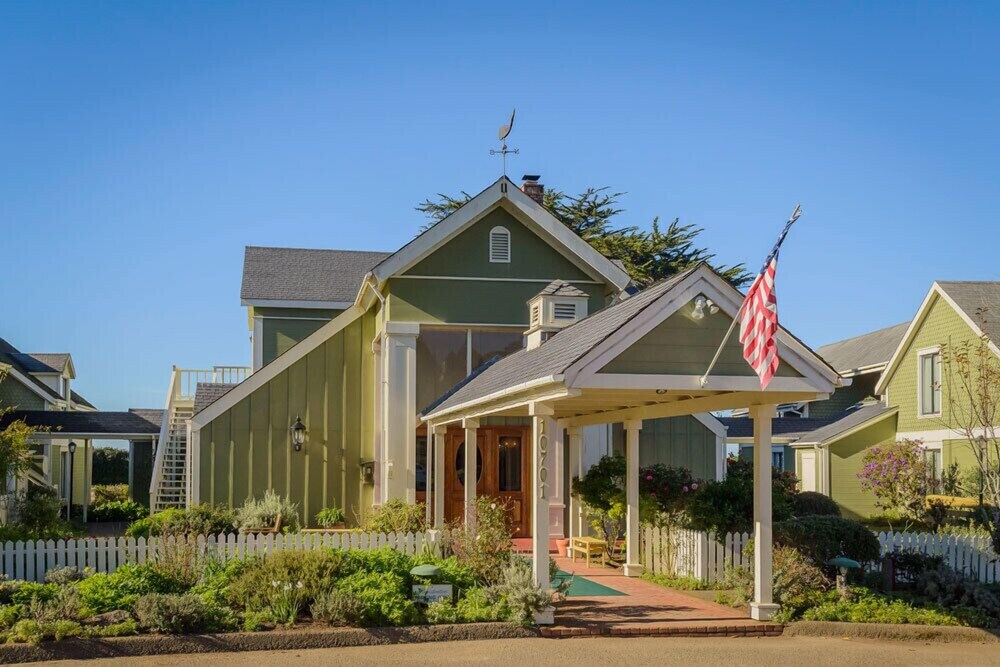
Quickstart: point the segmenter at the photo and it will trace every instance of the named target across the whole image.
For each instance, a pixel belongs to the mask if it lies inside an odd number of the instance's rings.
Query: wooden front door
[[[507,507],[510,525],[514,537],[527,537],[531,536],[530,511],[530,428],[516,427],[482,427],[477,430],[477,496],[490,496],[498,499]],[[445,465],[445,517],[449,520],[462,518],[464,512],[465,454],[464,429],[449,429],[446,438]]]

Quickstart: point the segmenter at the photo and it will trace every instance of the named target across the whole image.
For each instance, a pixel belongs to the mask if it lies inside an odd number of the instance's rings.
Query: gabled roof
[[[564,280],[554,280],[541,291],[539,295],[568,297],[588,297],[588,294]]]
[[[140,408],[130,408],[129,412],[138,416],[153,424],[159,430],[162,426],[163,415],[165,411],[162,409]]]
[[[67,353],[19,353],[18,356],[25,368],[32,373],[62,373],[70,362],[72,357]]]
[[[976,336],[986,335],[989,339],[989,348],[1000,357],[1000,286],[1000,282],[952,281],[936,281],[932,285],[901,339],[880,378],[875,390],[877,395],[882,395],[894,370],[901,360],[904,352],[922,324],[937,297],[944,300],[962,319]]]
[[[898,407],[888,407],[880,402],[875,403],[859,404],[847,410],[836,420],[801,437],[793,445],[825,445],[843,437],[857,429],[867,426],[892,414],[898,413]]]
[[[227,393],[237,385],[226,383],[199,383],[197,385],[194,401],[193,414],[196,414],[215,401]]]
[[[19,382],[25,385],[36,394],[53,403],[65,400],[59,393],[33,374],[58,372],[48,361],[59,364],[59,359],[66,357],[68,363],[72,363],[68,354],[29,354],[21,352],[6,340],[0,337],[0,365],[9,366],[11,375]],[[86,407],[95,407],[75,392],[71,392],[72,400]]]
[[[609,339],[653,306],[649,312],[664,318],[668,314],[665,304],[672,299],[683,299],[688,292],[716,290],[727,303],[717,303],[735,315],[743,296],[705,262],[701,262],[674,276],[658,282],[626,299],[603,309],[565,328],[535,348],[517,351],[495,363],[424,415],[440,415],[464,405],[485,400],[489,397],[527,386],[566,379],[567,386],[593,360],[589,358]],[[839,375],[820,358],[781,327],[778,338],[782,356],[796,354],[806,368],[832,385],[839,384]],[[649,326],[656,326],[654,317]]]
[[[270,302],[303,302],[302,307],[335,307],[344,308],[354,302],[366,273],[392,253],[383,252],[321,249],[282,248],[248,246],[245,250],[241,295],[242,304],[266,306]]]
[[[594,248],[552,215],[548,210],[523,192],[507,177],[503,176],[445,218],[436,223],[373,268],[372,275],[379,283],[405,271],[446,243],[495,208],[499,204],[549,244],[559,250],[585,272],[622,290],[630,283],[630,277],[619,265],[597,252]]]
[[[847,376],[870,372],[880,372],[888,362],[907,329],[909,322],[905,322],[855,337],[822,346],[815,351],[841,374]]]
[[[781,440],[794,441],[840,419],[844,415],[840,415],[830,418],[802,418],[782,417],[771,419],[772,436]],[[719,417],[719,421],[727,428],[727,439],[752,438],[754,420],[749,417]]]

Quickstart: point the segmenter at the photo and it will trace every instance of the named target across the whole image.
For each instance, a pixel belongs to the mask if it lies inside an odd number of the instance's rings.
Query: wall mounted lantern
[[[291,432],[293,447],[296,451],[301,451],[303,445],[305,441],[306,428],[298,415],[295,420],[295,421],[291,427]]]

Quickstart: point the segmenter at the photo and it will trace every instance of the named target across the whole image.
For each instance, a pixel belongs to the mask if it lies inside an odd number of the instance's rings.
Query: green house
[[[150,491],[153,510],[204,502],[235,506],[270,489],[297,502],[308,524],[319,510],[332,505],[343,508],[351,525],[361,523],[374,507],[394,497],[413,502],[427,499],[429,430],[419,415],[488,361],[522,350],[532,334],[548,336],[629,297],[634,290],[622,266],[596,252],[540,205],[543,187],[533,178],[518,187],[505,176],[395,252],[247,247],[240,301],[247,308],[252,366],[173,370],[165,422],[184,425],[165,434],[157,448]],[[700,478],[718,478],[724,474],[725,428],[707,412],[645,421],[640,444],[644,464],[657,462],[689,467]],[[477,431],[476,467],[479,492],[509,499],[514,508],[527,508],[529,418],[504,416],[483,420]],[[625,451],[621,427],[597,425],[584,429],[582,449],[571,453],[567,445],[552,454],[561,479],[550,506],[552,535],[564,535],[570,478],[609,453]],[[445,436],[445,519],[461,515],[465,466],[465,430],[453,424]],[[526,510],[515,509],[512,519],[523,536],[531,532]],[[304,427],[304,443],[296,448],[292,426]],[[687,365],[705,367],[699,356]],[[726,356],[720,367],[735,363]]]

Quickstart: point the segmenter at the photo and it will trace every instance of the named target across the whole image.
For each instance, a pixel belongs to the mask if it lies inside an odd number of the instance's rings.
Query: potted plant
[[[342,509],[334,507],[324,509],[317,513],[315,518],[318,525],[325,529],[341,529],[345,528],[345,517]]]

